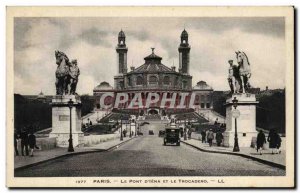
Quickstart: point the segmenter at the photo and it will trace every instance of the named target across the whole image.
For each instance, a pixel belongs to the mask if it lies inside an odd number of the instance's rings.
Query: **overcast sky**
[[[55,95],[55,72],[56,68],[54,50],[64,51],[70,59],[77,59],[81,73],[79,80],[77,92],[81,94],[92,94],[93,88],[101,82],[106,81],[113,85],[113,77],[117,72],[117,57],[115,49],[117,42],[118,33],[122,27],[126,35],[126,42],[128,49],[128,69],[132,66],[138,67],[144,63],[144,57],[151,53],[151,47],[155,47],[155,53],[163,58],[162,63],[170,67],[174,64],[178,71],[178,48],[180,41],[180,35],[184,27],[189,35],[189,42],[191,46],[190,61],[190,73],[193,77],[193,86],[199,81],[204,80],[216,90],[229,90],[227,81],[228,65],[227,60],[235,58],[235,50],[244,51],[248,56],[251,65],[252,75],[250,82],[252,86],[264,89],[267,85],[271,88],[285,88],[285,78],[286,54],[285,47],[285,27],[284,18],[258,18],[15,18],[14,33],[14,77],[15,93],[26,94],[38,94],[41,90],[48,95]]]

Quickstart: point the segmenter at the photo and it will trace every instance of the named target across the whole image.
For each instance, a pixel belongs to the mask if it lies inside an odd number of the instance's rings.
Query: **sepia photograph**
[[[294,65],[294,7],[62,7],[7,7],[7,178],[8,187],[185,187],[248,187],[291,188],[295,186]]]

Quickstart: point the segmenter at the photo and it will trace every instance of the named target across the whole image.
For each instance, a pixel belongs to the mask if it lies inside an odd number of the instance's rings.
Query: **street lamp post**
[[[187,135],[186,131],[187,133],[186,124],[186,115],[184,115],[184,127],[185,125],[184,130],[184,140],[187,140]]]
[[[137,134],[137,126],[136,119],[134,123],[135,123],[135,137]]]
[[[237,118],[238,118],[240,114],[239,110],[236,109],[238,104],[238,101],[235,96],[233,100],[232,99],[234,109],[232,113],[232,115],[235,119],[235,130],[234,145],[233,152],[238,152],[240,151],[238,141],[237,126]]]
[[[123,116],[119,117],[121,118],[121,122],[120,133],[120,141],[123,141],[123,135],[122,126],[122,122]]]
[[[129,137],[131,138],[132,137],[131,128],[131,119],[129,119],[130,134]]]
[[[191,137],[190,134],[191,136],[191,124],[189,120],[188,122],[188,132],[187,130],[188,134],[188,138],[190,141]]]
[[[70,111],[70,130],[69,141],[68,139],[69,143],[68,152],[74,152],[73,144],[72,133],[72,108],[74,103],[71,98],[68,103],[68,104]]]

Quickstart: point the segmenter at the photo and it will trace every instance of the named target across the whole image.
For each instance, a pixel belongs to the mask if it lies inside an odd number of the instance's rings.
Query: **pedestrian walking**
[[[25,149],[25,153],[27,157],[29,155],[28,146],[28,133],[26,129],[24,128],[21,133],[20,135],[21,141],[21,155],[24,156],[24,151]]]
[[[18,156],[19,156],[18,145],[19,136],[15,130],[14,135],[14,145],[15,155]]]
[[[19,156],[20,154],[21,151],[22,153],[21,142],[20,133],[19,135],[18,133],[17,144],[17,149]]]
[[[262,154],[263,147],[266,142],[266,139],[264,134],[262,130],[260,130],[257,136],[256,146],[257,150],[257,153],[259,150],[260,154],[261,156]]]
[[[34,148],[37,148],[36,143],[36,137],[32,131],[28,137],[28,143],[30,150],[30,156],[33,157]]]
[[[86,127],[84,123],[82,123],[82,131],[85,131]]]
[[[202,143],[206,143],[206,132],[207,131],[203,130],[201,132],[202,139]]]
[[[280,135],[277,133],[276,134],[276,141],[277,147],[276,145],[277,151],[277,153],[280,154],[281,152],[281,148],[280,150],[282,140],[281,139]]]
[[[223,140],[223,135],[221,131],[219,129],[218,132],[216,134],[216,138],[217,146],[221,146],[221,144]]]
[[[269,148],[271,149],[272,153],[273,155],[275,151],[276,148],[277,150],[277,134],[276,134],[274,129],[271,129],[268,136],[267,140],[269,143]]]
[[[183,128],[180,128],[180,134],[182,138],[183,136]]]
[[[187,128],[184,128],[184,135],[183,133],[184,137],[184,140],[187,140]]]
[[[126,136],[127,131],[125,130],[123,130],[123,137],[127,137]]]
[[[188,130],[188,139],[192,139],[191,138],[192,131],[191,128],[189,129]]]
[[[210,148],[212,146],[212,142],[214,138],[214,134],[212,130],[213,129],[210,129],[207,135],[207,140],[209,144]]]
[[[219,123],[218,124],[218,119],[217,117],[214,123],[214,125],[218,125]]]

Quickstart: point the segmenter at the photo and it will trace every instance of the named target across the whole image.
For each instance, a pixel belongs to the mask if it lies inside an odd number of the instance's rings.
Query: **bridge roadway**
[[[49,177],[85,176],[252,176],[285,175],[285,171],[280,169],[275,168],[244,158],[236,156],[202,152],[186,145],[176,146],[163,146],[163,139],[158,136],[158,130],[163,126],[158,124],[145,125],[142,129],[143,135],[132,140],[112,151],[85,154],[62,158],[43,163],[26,169],[20,170],[15,172],[15,176]],[[154,130],[154,135],[148,135],[148,129]]]

